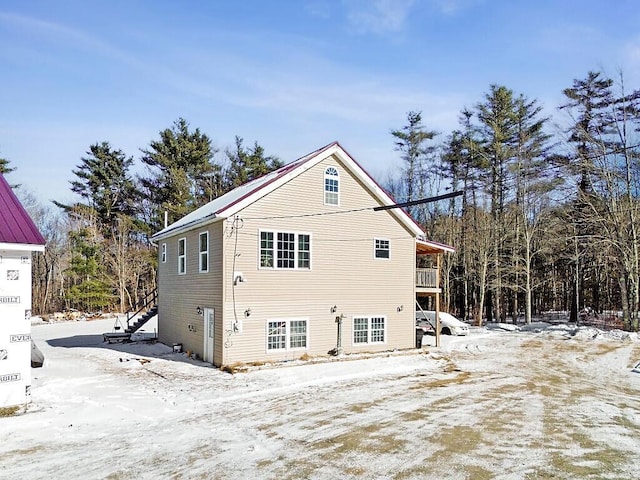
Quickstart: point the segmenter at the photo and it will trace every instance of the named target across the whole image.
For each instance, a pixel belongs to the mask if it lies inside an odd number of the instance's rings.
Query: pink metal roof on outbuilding
[[[2,244],[20,244],[37,247],[42,247],[47,243],[18,199],[2,174],[0,174],[0,248],[2,248]],[[33,248],[33,250],[40,250],[43,248]]]

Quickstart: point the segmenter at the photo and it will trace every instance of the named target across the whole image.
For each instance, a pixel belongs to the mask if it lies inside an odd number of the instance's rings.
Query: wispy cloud
[[[62,24],[22,15],[0,11],[0,24],[4,24],[9,28],[19,31],[22,35],[26,34],[32,39],[44,39],[52,45],[59,44],[77,50],[108,58],[132,66],[139,67],[140,63],[136,58],[127,53],[96,37],[77,29],[72,28]]]
[[[469,7],[479,3],[481,3],[485,0],[430,0],[433,5],[437,8],[439,12],[445,15],[452,15],[456,14]]]
[[[345,5],[347,9],[347,18],[351,26],[357,33],[364,34],[369,33],[378,34],[384,34],[400,32],[405,28],[406,21],[415,2],[414,0],[345,0]]]

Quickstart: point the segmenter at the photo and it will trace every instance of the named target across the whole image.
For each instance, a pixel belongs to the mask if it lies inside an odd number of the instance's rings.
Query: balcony
[[[416,268],[416,287],[417,291],[421,291],[427,293],[435,293],[440,291],[438,283],[438,272],[437,268]]]

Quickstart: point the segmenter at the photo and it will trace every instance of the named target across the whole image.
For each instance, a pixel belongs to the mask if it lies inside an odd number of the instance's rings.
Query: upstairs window
[[[324,201],[325,205],[339,205],[339,176],[338,172],[336,168],[331,166],[326,168],[324,175]]]
[[[376,238],[374,241],[374,257],[377,259],[390,259],[390,241],[387,239],[382,239]]]
[[[277,268],[295,268],[295,234],[293,233],[277,232]]]
[[[274,236],[273,232],[261,232],[260,237],[260,267],[265,268],[274,268]]]
[[[182,238],[178,240],[178,274],[186,274],[186,238]]]
[[[162,263],[166,263],[167,257],[167,245],[166,243],[162,243],[161,248],[161,261]]]
[[[311,238],[309,234],[304,234],[292,232],[284,232],[260,231],[260,238],[259,250],[260,258],[260,268],[289,269],[302,269],[309,270],[311,266]]]
[[[199,234],[199,272],[204,273],[208,272],[209,268],[208,256],[209,254],[209,236],[208,232],[204,232]]]
[[[306,234],[298,234],[298,253],[297,257],[298,263],[298,268],[303,269],[310,269],[310,235]]]

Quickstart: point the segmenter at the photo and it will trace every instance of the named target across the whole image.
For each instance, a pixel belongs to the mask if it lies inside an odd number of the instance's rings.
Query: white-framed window
[[[178,241],[178,274],[186,274],[186,238],[180,238]]]
[[[260,268],[274,268],[274,233],[270,231],[264,231],[260,233]]]
[[[199,272],[204,273],[208,272],[209,268],[209,232],[203,232],[199,234]]]
[[[325,205],[339,205],[339,174],[336,168],[332,166],[330,166],[325,169],[324,176],[324,201]]]
[[[260,231],[259,250],[260,264],[260,268],[289,269],[294,269],[309,270],[311,267],[311,235],[306,233],[286,232]]]
[[[266,325],[266,351],[272,351],[295,350],[306,349],[308,345],[308,324],[307,319],[280,319],[276,320],[267,320]]]
[[[374,238],[374,257],[377,259],[390,259],[390,242],[388,239]]]
[[[386,317],[382,316],[355,316],[353,319],[353,345],[364,344],[374,344],[385,343],[386,339]]]
[[[167,245],[166,243],[162,243],[161,246],[161,261],[162,263],[166,263],[167,257]]]
[[[310,257],[311,253],[310,236],[309,234],[298,234],[297,266],[300,269],[310,269]]]

